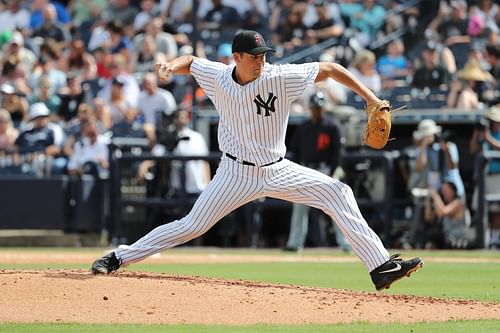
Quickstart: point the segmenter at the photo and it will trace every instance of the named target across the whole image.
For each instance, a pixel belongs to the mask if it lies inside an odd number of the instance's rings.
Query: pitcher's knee
[[[352,196],[353,194],[352,188],[348,185],[340,181],[334,180],[330,185],[330,186],[337,196],[341,197],[345,197]]]

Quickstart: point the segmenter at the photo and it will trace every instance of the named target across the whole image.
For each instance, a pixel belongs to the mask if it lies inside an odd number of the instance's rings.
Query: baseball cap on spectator
[[[217,56],[220,57],[228,57],[232,56],[232,49],[230,44],[228,43],[223,43],[218,47]]]
[[[436,125],[435,121],[431,119],[425,119],[421,121],[420,121],[417,127],[417,128],[418,129],[413,132],[413,138],[418,141],[427,136],[437,134],[441,132],[441,127]]]
[[[20,46],[24,45],[24,38],[21,32],[17,31],[15,31],[14,33],[13,31],[10,41],[11,44],[15,44]]]
[[[125,83],[123,79],[119,77],[114,77],[112,80],[111,84],[114,85],[116,85],[122,87],[126,84]]]
[[[313,2],[314,6],[319,7],[325,6],[326,4],[326,0],[314,0]]]
[[[30,120],[33,120],[40,117],[46,117],[50,115],[50,111],[49,110],[45,104],[41,102],[39,102],[31,105],[29,109],[29,114]]]
[[[6,83],[5,83],[1,85],[0,89],[1,93],[9,95],[14,94],[16,89],[15,88],[13,85]]]
[[[324,107],[326,103],[325,95],[322,91],[318,91],[312,95],[311,96],[309,100],[309,106],[312,108],[319,108]]]
[[[438,48],[438,43],[432,40],[429,40],[425,42],[424,47],[425,50],[436,51]]]
[[[232,53],[245,52],[254,55],[263,53],[267,51],[275,52],[275,49],[267,46],[265,41],[263,37],[260,33],[250,30],[242,30],[236,34],[232,42]]]
[[[449,3],[450,7],[453,8],[467,8],[467,2],[464,0],[451,0]]]

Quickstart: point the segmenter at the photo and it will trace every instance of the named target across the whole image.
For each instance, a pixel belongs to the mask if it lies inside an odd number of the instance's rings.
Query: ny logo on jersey
[[[261,116],[261,108],[265,108],[265,116],[270,116],[270,112],[275,112],[275,103],[277,98],[273,93],[269,93],[267,100],[268,101],[264,101],[260,95],[261,94],[257,95],[254,101],[257,107],[257,114]]]

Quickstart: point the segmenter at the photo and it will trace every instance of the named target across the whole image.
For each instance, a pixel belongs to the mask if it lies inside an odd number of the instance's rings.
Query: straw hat
[[[485,117],[490,120],[495,122],[499,122],[500,124],[500,108],[496,107],[493,107],[485,113]]]
[[[487,81],[491,80],[491,75],[487,72],[481,69],[480,65],[476,62],[474,61],[470,61],[465,64],[465,65],[463,69],[458,72],[458,77],[463,80],[483,81]]]
[[[441,132],[441,127],[436,125],[435,121],[431,119],[425,119],[421,121],[420,121],[417,128],[418,129],[413,132],[413,138],[418,141],[419,140],[427,136],[437,134]]]

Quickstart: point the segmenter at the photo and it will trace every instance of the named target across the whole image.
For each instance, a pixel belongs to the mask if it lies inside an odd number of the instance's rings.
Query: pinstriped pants
[[[142,260],[154,254],[187,242],[205,233],[216,223],[231,212],[241,206],[262,197],[270,197],[303,204],[322,210],[333,219],[352,246],[353,250],[370,271],[389,260],[389,256],[380,239],[368,225],[361,214],[352,191],[349,186],[320,172],[297,164],[286,159],[266,167],[259,167],[243,165],[223,156],[215,176],[198,199],[189,213],[183,218],[162,225],[154,229],[130,246],[121,246],[115,250],[116,256],[122,259],[122,263],[126,264]]]

